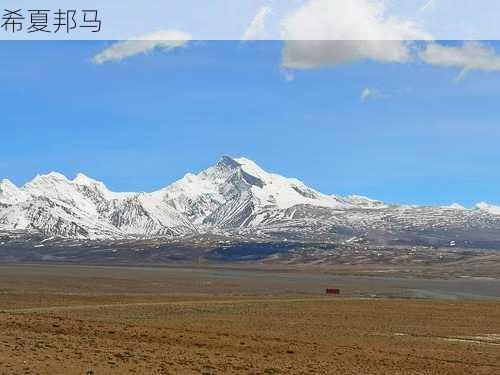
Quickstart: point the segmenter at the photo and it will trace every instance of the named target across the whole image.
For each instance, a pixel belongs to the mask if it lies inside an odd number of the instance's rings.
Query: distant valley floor
[[[408,243],[391,243],[382,245],[359,239],[341,242],[321,241],[277,241],[258,239],[249,239],[208,235],[203,235],[175,240],[162,238],[148,239],[103,240],[97,241],[49,238],[38,236],[28,236],[24,233],[18,234],[0,234],[0,264],[68,264],[85,265],[183,267],[254,269],[275,270],[298,270],[314,272],[326,272],[337,275],[433,278],[437,279],[468,278],[485,278],[500,279],[500,250],[469,247],[449,246],[426,246]]]

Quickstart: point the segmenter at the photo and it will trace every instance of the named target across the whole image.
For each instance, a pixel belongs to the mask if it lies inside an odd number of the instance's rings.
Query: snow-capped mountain
[[[308,187],[299,180],[287,178],[266,172],[250,160],[243,158],[234,159],[224,156],[216,165],[196,175],[188,174],[182,179],[160,191],[153,194],[189,218],[196,225],[202,224],[211,226],[232,227],[248,226],[254,223],[256,213],[266,212],[270,210],[284,210],[297,205],[311,205],[321,207],[337,208],[349,206],[335,197],[322,194]]]
[[[160,190],[150,193],[113,193],[102,183],[79,173],[73,180],[55,172],[38,176],[20,188],[7,180],[0,181],[0,231],[27,230],[40,232],[44,235],[88,239],[118,239],[132,237],[152,237],[159,236],[176,237],[208,232],[236,233],[249,236],[268,235],[295,238],[333,237],[345,235],[375,233],[380,236],[399,236],[403,233],[433,233],[437,231],[494,231],[500,229],[500,208],[483,203],[479,204],[473,209],[466,209],[458,205],[446,207],[428,207],[393,205],[360,196],[341,197],[323,194],[307,186],[301,181],[267,172],[250,160],[224,156],[215,165],[197,174],[187,174],[180,180]]]

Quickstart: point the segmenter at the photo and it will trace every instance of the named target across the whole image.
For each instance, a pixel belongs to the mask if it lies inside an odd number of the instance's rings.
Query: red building
[[[326,294],[340,294],[340,289],[334,288],[327,288],[326,290]]]

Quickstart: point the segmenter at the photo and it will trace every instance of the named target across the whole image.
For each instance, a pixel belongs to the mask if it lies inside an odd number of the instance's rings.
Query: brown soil
[[[1,267],[0,275],[0,374],[272,374],[500,374],[500,301],[381,299],[358,299],[330,297],[306,291],[315,289],[311,283],[300,295],[285,291],[279,281],[265,288],[255,279],[255,285],[240,285],[235,276],[208,286],[188,272],[169,273],[169,277],[155,278],[143,270],[127,270],[128,276],[108,268],[57,268]],[[324,285],[315,285],[318,290]]]

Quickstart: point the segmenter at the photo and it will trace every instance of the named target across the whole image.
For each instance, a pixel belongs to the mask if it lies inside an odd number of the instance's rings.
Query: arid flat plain
[[[46,265],[0,265],[0,374],[310,374],[500,374],[500,280],[489,278],[428,279],[339,276],[325,272],[223,268],[155,267],[109,267]],[[341,296],[325,296],[327,287],[340,288]]]

